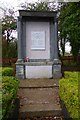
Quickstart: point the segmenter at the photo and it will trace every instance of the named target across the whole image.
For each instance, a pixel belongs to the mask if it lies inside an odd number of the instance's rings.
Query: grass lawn
[[[60,80],[59,85],[60,91],[59,92],[61,100],[63,100],[65,105],[67,109],[70,114],[70,118],[71,117],[75,120],[75,119],[79,119],[79,114],[80,110],[79,105],[80,107],[80,100],[79,102],[80,98],[79,100],[80,92],[79,93],[80,86],[79,82],[80,84],[80,80],[79,76],[80,72],[65,72],[65,77]]]

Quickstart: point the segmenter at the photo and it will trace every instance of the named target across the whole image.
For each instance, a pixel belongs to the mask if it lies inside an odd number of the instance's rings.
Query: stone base
[[[61,68],[61,61],[57,59],[54,59],[53,64],[53,78],[61,78],[62,77]]]
[[[41,66],[43,65],[39,66],[25,66],[25,74],[26,78],[52,78],[52,66],[50,65]]]
[[[62,77],[61,70],[61,63],[60,65],[59,61],[55,61],[57,62],[54,61],[52,62],[20,62],[22,63],[18,62],[16,64],[16,77],[20,79],[29,78],[27,79],[34,78],[61,78]]]
[[[16,77],[19,79],[24,79],[25,78],[25,74],[24,71],[25,73],[24,69],[24,65],[22,64],[16,64]]]

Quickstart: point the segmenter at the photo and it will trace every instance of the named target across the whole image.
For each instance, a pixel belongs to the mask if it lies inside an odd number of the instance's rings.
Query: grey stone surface
[[[57,12],[53,12],[49,11],[51,12],[36,11],[32,11],[20,10],[19,12],[20,14],[18,18],[18,59],[16,63],[16,68],[20,66],[23,66],[23,72],[24,70],[23,74],[24,73],[22,76],[22,72],[20,76],[20,70],[18,69],[16,69],[16,76],[19,78],[25,78],[25,72],[26,72],[25,70],[26,66],[43,66],[43,67],[45,66],[52,65],[52,71],[51,71],[53,75],[53,78],[60,78],[62,76],[61,72],[60,68],[61,70],[61,62],[59,61],[58,54],[58,33],[57,18]],[[35,58],[36,56],[30,60],[29,61],[29,62],[24,61],[26,57],[28,49],[25,48],[29,45],[25,45],[27,44],[27,39],[28,41],[26,34],[27,30],[26,32],[26,25],[27,23],[25,22],[36,22],[34,23],[39,22],[37,23],[42,22],[47,22],[49,23],[50,35],[50,40],[49,38],[50,42],[50,50],[47,51],[50,51],[50,57],[48,60],[47,58],[45,59],[41,58],[41,59],[36,58],[35,60]],[[41,27],[40,29],[42,30]]]
[[[30,66],[42,66],[46,65],[46,66],[54,64],[52,63],[54,62],[49,62],[45,61],[47,62],[26,62],[25,65]]]
[[[54,24],[52,20],[50,23],[50,59],[53,60],[54,58],[54,41],[55,37],[54,30]]]
[[[22,58],[25,59],[26,57],[26,51],[27,53],[26,48],[26,21],[24,19],[22,22],[22,30],[21,28],[22,34],[22,41],[21,39],[22,43],[21,41],[22,45],[21,47],[23,48],[21,48],[22,52]]]
[[[48,88],[59,87],[59,79],[50,79],[46,78],[48,79],[44,78],[46,79],[25,79],[20,81],[19,87],[22,88]]]
[[[26,117],[39,116],[37,117],[41,116],[56,115],[60,116],[58,115],[62,115],[62,111],[59,101],[59,89],[57,85],[58,83],[57,78],[56,80],[52,79],[32,79],[28,80],[26,79],[22,81],[20,81],[20,88],[18,92],[18,96],[20,99],[20,110],[19,108],[20,117],[24,117],[24,115],[26,119]]]
[[[22,60],[22,48],[21,50],[22,46],[22,42],[21,44],[22,40],[22,31],[21,33],[22,25],[22,17],[19,16],[18,18],[17,25],[18,37],[18,42],[17,40],[18,46],[18,61],[21,60]]]
[[[22,65],[16,65],[16,77],[19,79],[24,79],[24,66]]]
[[[62,77],[61,68],[61,61],[58,59],[54,59],[53,64],[53,78],[61,78]]]
[[[30,59],[37,59],[35,60],[40,59],[50,59],[50,38],[49,40],[50,36],[50,33],[49,22],[34,22],[26,21],[26,37],[27,35],[26,42],[26,50],[27,52],[26,57],[28,57]],[[44,43],[40,41],[41,37],[40,35],[39,37],[40,33],[40,32],[45,34],[43,34],[44,38],[43,36],[44,40],[43,39]],[[40,43],[41,44],[44,44],[44,46],[45,48],[41,49],[43,48],[37,48],[40,47]],[[33,33],[38,33],[34,35],[33,34]],[[35,41],[35,37],[36,39],[38,41]],[[36,47],[36,49],[34,48],[32,47]],[[41,45],[42,47],[43,45]]]
[[[26,64],[25,69],[25,77],[28,78],[52,78],[52,65],[34,65],[30,66],[32,65],[27,66]]]
[[[50,18],[54,18],[57,13],[57,11],[33,11],[23,10],[19,10],[20,16],[30,17],[34,18],[34,17],[47,18],[47,17]]]
[[[58,27],[57,18],[55,16],[54,21],[54,47],[53,45],[54,51],[54,59],[58,59]]]

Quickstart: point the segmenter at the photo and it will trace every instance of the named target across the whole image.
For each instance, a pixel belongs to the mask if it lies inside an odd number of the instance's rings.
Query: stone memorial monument
[[[19,12],[18,23],[17,21],[18,27],[18,59],[16,63],[16,77],[21,79],[28,78],[59,78],[62,76],[61,71],[61,63],[58,56],[58,38],[57,21],[57,12],[49,11],[34,11],[20,10]]]

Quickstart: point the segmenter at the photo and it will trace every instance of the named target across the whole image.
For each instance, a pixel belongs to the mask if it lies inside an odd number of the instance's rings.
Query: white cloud
[[[7,9],[11,9],[11,10],[15,11],[15,16],[18,16],[18,12],[17,12],[20,8],[20,4],[23,3],[27,2],[28,3],[37,2],[39,0],[6,0],[8,1],[4,0],[0,0],[0,20],[1,18],[5,13],[5,11],[8,15],[7,10]]]

